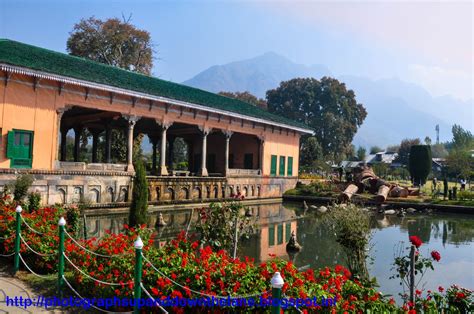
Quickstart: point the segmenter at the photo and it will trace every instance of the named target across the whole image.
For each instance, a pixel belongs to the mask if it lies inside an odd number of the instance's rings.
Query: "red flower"
[[[417,296],[421,296],[422,292],[423,291],[417,290],[416,289],[415,293]]]
[[[435,250],[434,249],[431,253],[431,257],[436,261],[439,262],[441,258],[441,256],[439,252]]]
[[[413,245],[417,248],[419,248],[422,244],[423,243],[421,239],[417,236],[410,236],[409,239],[412,244]]]
[[[445,289],[441,286],[439,286],[438,289],[441,294],[444,290]]]
[[[464,293],[460,292],[459,291],[456,295],[457,298],[460,299],[464,299],[466,296]]]

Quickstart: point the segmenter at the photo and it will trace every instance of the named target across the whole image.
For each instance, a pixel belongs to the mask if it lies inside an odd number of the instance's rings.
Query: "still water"
[[[394,295],[397,300],[402,288],[396,279],[388,279],[393,273],[392,264],[397,248],[403,240],[407,246],[409,236],[418,235],[424,243],[420,249],[422,254],[429,257],[432,250],[438,250],[442,257],[440,263],[434,263],[435,270],[427,272],[422,281],[425,290],[435,290],[439,285],[446,287],[455,284],[474,290],[474,215],[430,213],[414,213],[402,217],[374,214],[371,218],[372,229],[368,262],[369,275],[376,277],[381,291],[385,294]],[[345,253],[335,240],[335,236],[324,223],[319,213],[308,213],[303,218],[301,204],[289,203],[277,203],[249,206],[256,221],[256,229],[251,238],[239,243],[239,255],[251,256],[258,262],[269,260],[273,254],[284,259],[289,258],[286,252],[286,244],[292,232],[296,233],[298,242],[304,247],[293,259],[297,267],[310,267],[314,269],[339,264],[345,265]],[[157,226],[158,218],[157,212],[150,215],[150,223],[156,230],[153,235],[156,245],[162,245],[177,235],[180,231],[188,229],[193,233],[193,224],[197,218],[197,212],[189,210],[161,211],[167,225],[163,227]],[[128,215],[87,216],[87,236],[101,236],[106,229],[115,232],[123,232],[122,226],[126,221]]]

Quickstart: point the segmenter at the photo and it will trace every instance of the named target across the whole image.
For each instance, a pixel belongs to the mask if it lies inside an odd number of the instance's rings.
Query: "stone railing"
[[[261,170],[259,169],[228,169],[228,175],[231,176],[257,176],[261,175]]]
[[[69,170],[84,171],[88,170],[103,171],[126,171],[126,165],[122,164],[95,163],[75,162],[71,162],[59,161],[58,164],[58,168],[62,170]]]

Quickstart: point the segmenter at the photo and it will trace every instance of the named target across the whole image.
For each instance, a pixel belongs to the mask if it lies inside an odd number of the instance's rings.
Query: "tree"
[[[256,106],[265,109],[267,109],[267,103],[264,99],[258,98],[249,92],[248,91],[242,92],[230,92],[222,91],[217,94],[231,98],[239,99],[240,100]]]
[[[428,136],[426,136],[424,140],[425,144],[427,145],[431,145],[432,141],[430,137]]]
[[[474,176],[474,158],[469,151],[457,150],[453,150],[446,159],[448,174],[450,177],[463,178],[468,179]]]
[[[413,181],[416,185],[425,183],[428,176],[431,171],[432,164],[431,149],[429,145],[412,145],[410,149],[409,160],[409,169],[411,177]]]
[[[121,20],[117,18],[111,18],[104,21],[91,17],[75,24],[67,42],[67,51],[72,55],[83,57],[99,62],[122,68],[128,70],[145,74],[150,76],[153,63],[153,50],[149,32],[137,28],[130,23],[130,19],[126,20]]]
[[[304,168],[313,167],[315,161],[322,159],[322,149],[320,145],[315,137],[309,137],[302,139],[300,153],[300,159],[301,167]]]
[[[323,77],[320,81],[313,78],[297,78],[287,81],[281,82],[278,88],[267,91],[266,97],[269,111],[278,115],[306,124],[315,131],[315,136],[322,148],[324,156],[332,155],[337,156],[345,152],[350,145],[357,130],[362,124],[367,114],[365,109],[362,104],[356,102],[354,91],[346,89],[346,85],[335,79],[327,77]]]
[[[363,161],[365,160],[366,154],[366,149],[364,147],[360,146],[359,147],[357,151],[357,156],[358,160]]]
[[[148,194],[148,188],[145,169],[142,160],[136,160],[134,165],[135,169],[135,174],[133,183],[132,200],[130,207],[129,214],[129,226],[136,226],[147,223]]]
[[[403,139],[401,143],[398,151],[398,155],[396,159],[396,161],[397,161],[406,166],[407,166],[409,162],[409,158],[411,147],[411,146],[415,145],[419,145],[421,144],[420,140],[418,138],[414,139]]]
[[[464,150],[473,149],[474,147],[474,138],[473,134],[469,131],[464,129],[459,125],[454,124],[452,128],[453,140],[452,144],[452,148],[458,150]]]
[[[375,154],[379,152],[381,152],[384,150],[381,147],[377,146],[372,146],[370,149],[370,154]]]

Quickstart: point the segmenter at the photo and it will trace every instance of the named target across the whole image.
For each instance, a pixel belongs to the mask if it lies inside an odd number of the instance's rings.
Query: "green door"
[[[279,175],[281,176],[285,176],[285,156],[280,156],[280,160]]]
[[[292,176],[293,174],[293,157],[288,156],[290,157],[288,157],[287,174],[288,176]]]
[[[9,132],[8,131],[7,148],[7,158],[11,159],[10,168],[31,168],[32,164],[33,136],[33,132],[29,131],[19,130],[14,130]]]
[[[277,156],[275,155],[271,155],[271,168],[270,175],[275,176],[277,172]]]

